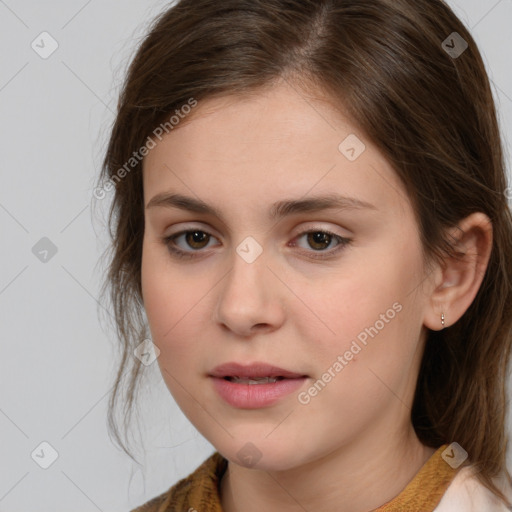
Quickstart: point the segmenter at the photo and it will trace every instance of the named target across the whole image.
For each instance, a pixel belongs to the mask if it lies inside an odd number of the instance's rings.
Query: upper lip
[[[273,365],[261,362],[257,362],[246,365],[234,362],[229,362],[215,367],[209,374],[210,376],[219,378],[230,377],[250,378],[251,377],[273,377],[296,378],[306,377],[306,375],[289,371]]]

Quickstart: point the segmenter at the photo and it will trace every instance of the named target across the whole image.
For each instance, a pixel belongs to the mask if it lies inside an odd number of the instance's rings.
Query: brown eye
[[[309,230],[301,233],[296,237],[296,241],[306,237],[307,248],[306,248],[294,242],[292,245],[301,247],[302,251],[308,256],[314,259],[326,259],[335,257],[338,252],[342,250],[352,242],[352,240],[341,236],[326,230]],[[334,240],[336,243],[332,249],[327,250]]]
[[[192,248],[197,249],[201,249],[205,247],[205,241],[208,242],[210,235],[202,231],[189,231],[185,233],[185,240],[188,245]]]
[[[186,230],[166,237],[162,237],[162,241],[172,255],[178,258],[183,258],[190,259],[200,257],[205,251],[201,250],[206,248],[213,237],[211,234],[201,230]],[[325,230],[311,230],[302,232],[295,239],[307,238],[307,242],[308,248],[302,248],[302,252],[305,252],[310,257],[314,259],[324,259],[331,258],[351,242],[352,240]],[[334,240],[336,243],[333,249],[327,250]],[[177,242],[184,237],[184,244]],[[292,246],[299,245],[294,242]]]
[[[329,233],[319,231],[315,232],[311,232],[307,233],[307,240],[311,247],[317,250],[326,249],[329,245],[333,237]]]
[[[208,233],[201,230],[187,230],[162,238],[162,241],[172,255],[181,258],[194,258],[202,253],[201,249],[204,249],[208,244],[212,236]],[[184,237],[184,244],[176,242]]]

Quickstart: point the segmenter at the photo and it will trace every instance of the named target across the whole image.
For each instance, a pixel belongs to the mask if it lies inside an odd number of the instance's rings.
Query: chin
[[[265,471],[286,471],[292,469],[305,463],[305,454],[297,448],[297,444],[289,437],[289,446],[279,440],[251,440],[247,436],[245,441],[237,441],[232,439],[223,443],[214,445],[217,451],[225,458],[236,465],[250,469],[255,469]]]

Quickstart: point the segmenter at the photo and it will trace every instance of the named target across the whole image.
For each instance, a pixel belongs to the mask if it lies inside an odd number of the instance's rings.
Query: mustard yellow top
[[[216,451],[187,477],[178,482],[166,492],[154,498],[145,504],[131,511],[134,512],[187,512],[191,509],[200,512],[223,512],[220,499],[219,485],[222,477],[227,468],[228,461]],[[446,490],[458,472],[464,465],[454,469],[441,457],[442,452],[450,445],[444,444],[432,455],[402,492],[389,502],[374,510],[374,512],[432,512],[439,503]]]

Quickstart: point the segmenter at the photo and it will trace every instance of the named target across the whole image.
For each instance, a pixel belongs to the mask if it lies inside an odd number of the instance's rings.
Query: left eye
[[[335,234],[328,231],[318,230],[314,230],[312,231],[306,231],[301,233],[297,238],[301,238],[307,235],[307,243],[313,248],[317,251],[325,249],[329,246],[333,239],[338,241],[337,245],[342,244],[344,240],[348,240],[340,236]]]
[[[193,258],[197,256],[193,253],[201,252],[208,244],[213,235],[201,230],[187,230],[163,238],[163,242],[171,253],[179,258]],[[294,240],[307,236],[307,244],[315,250],[306,252],[314,252],[323,254],[309,254],[313,258],[324,258],[328,257],[350,243],[351,239],[346,238],[326,230],[309,230],[299,234]],[[186,245],[194,249],[191,251],[184,250],[178,247],[176,241],[185,236]],[[329,251],[323,250],[329,247],[333,240],[337,240],[336,249]],[[295,246],[295,241],[290,245]]]

